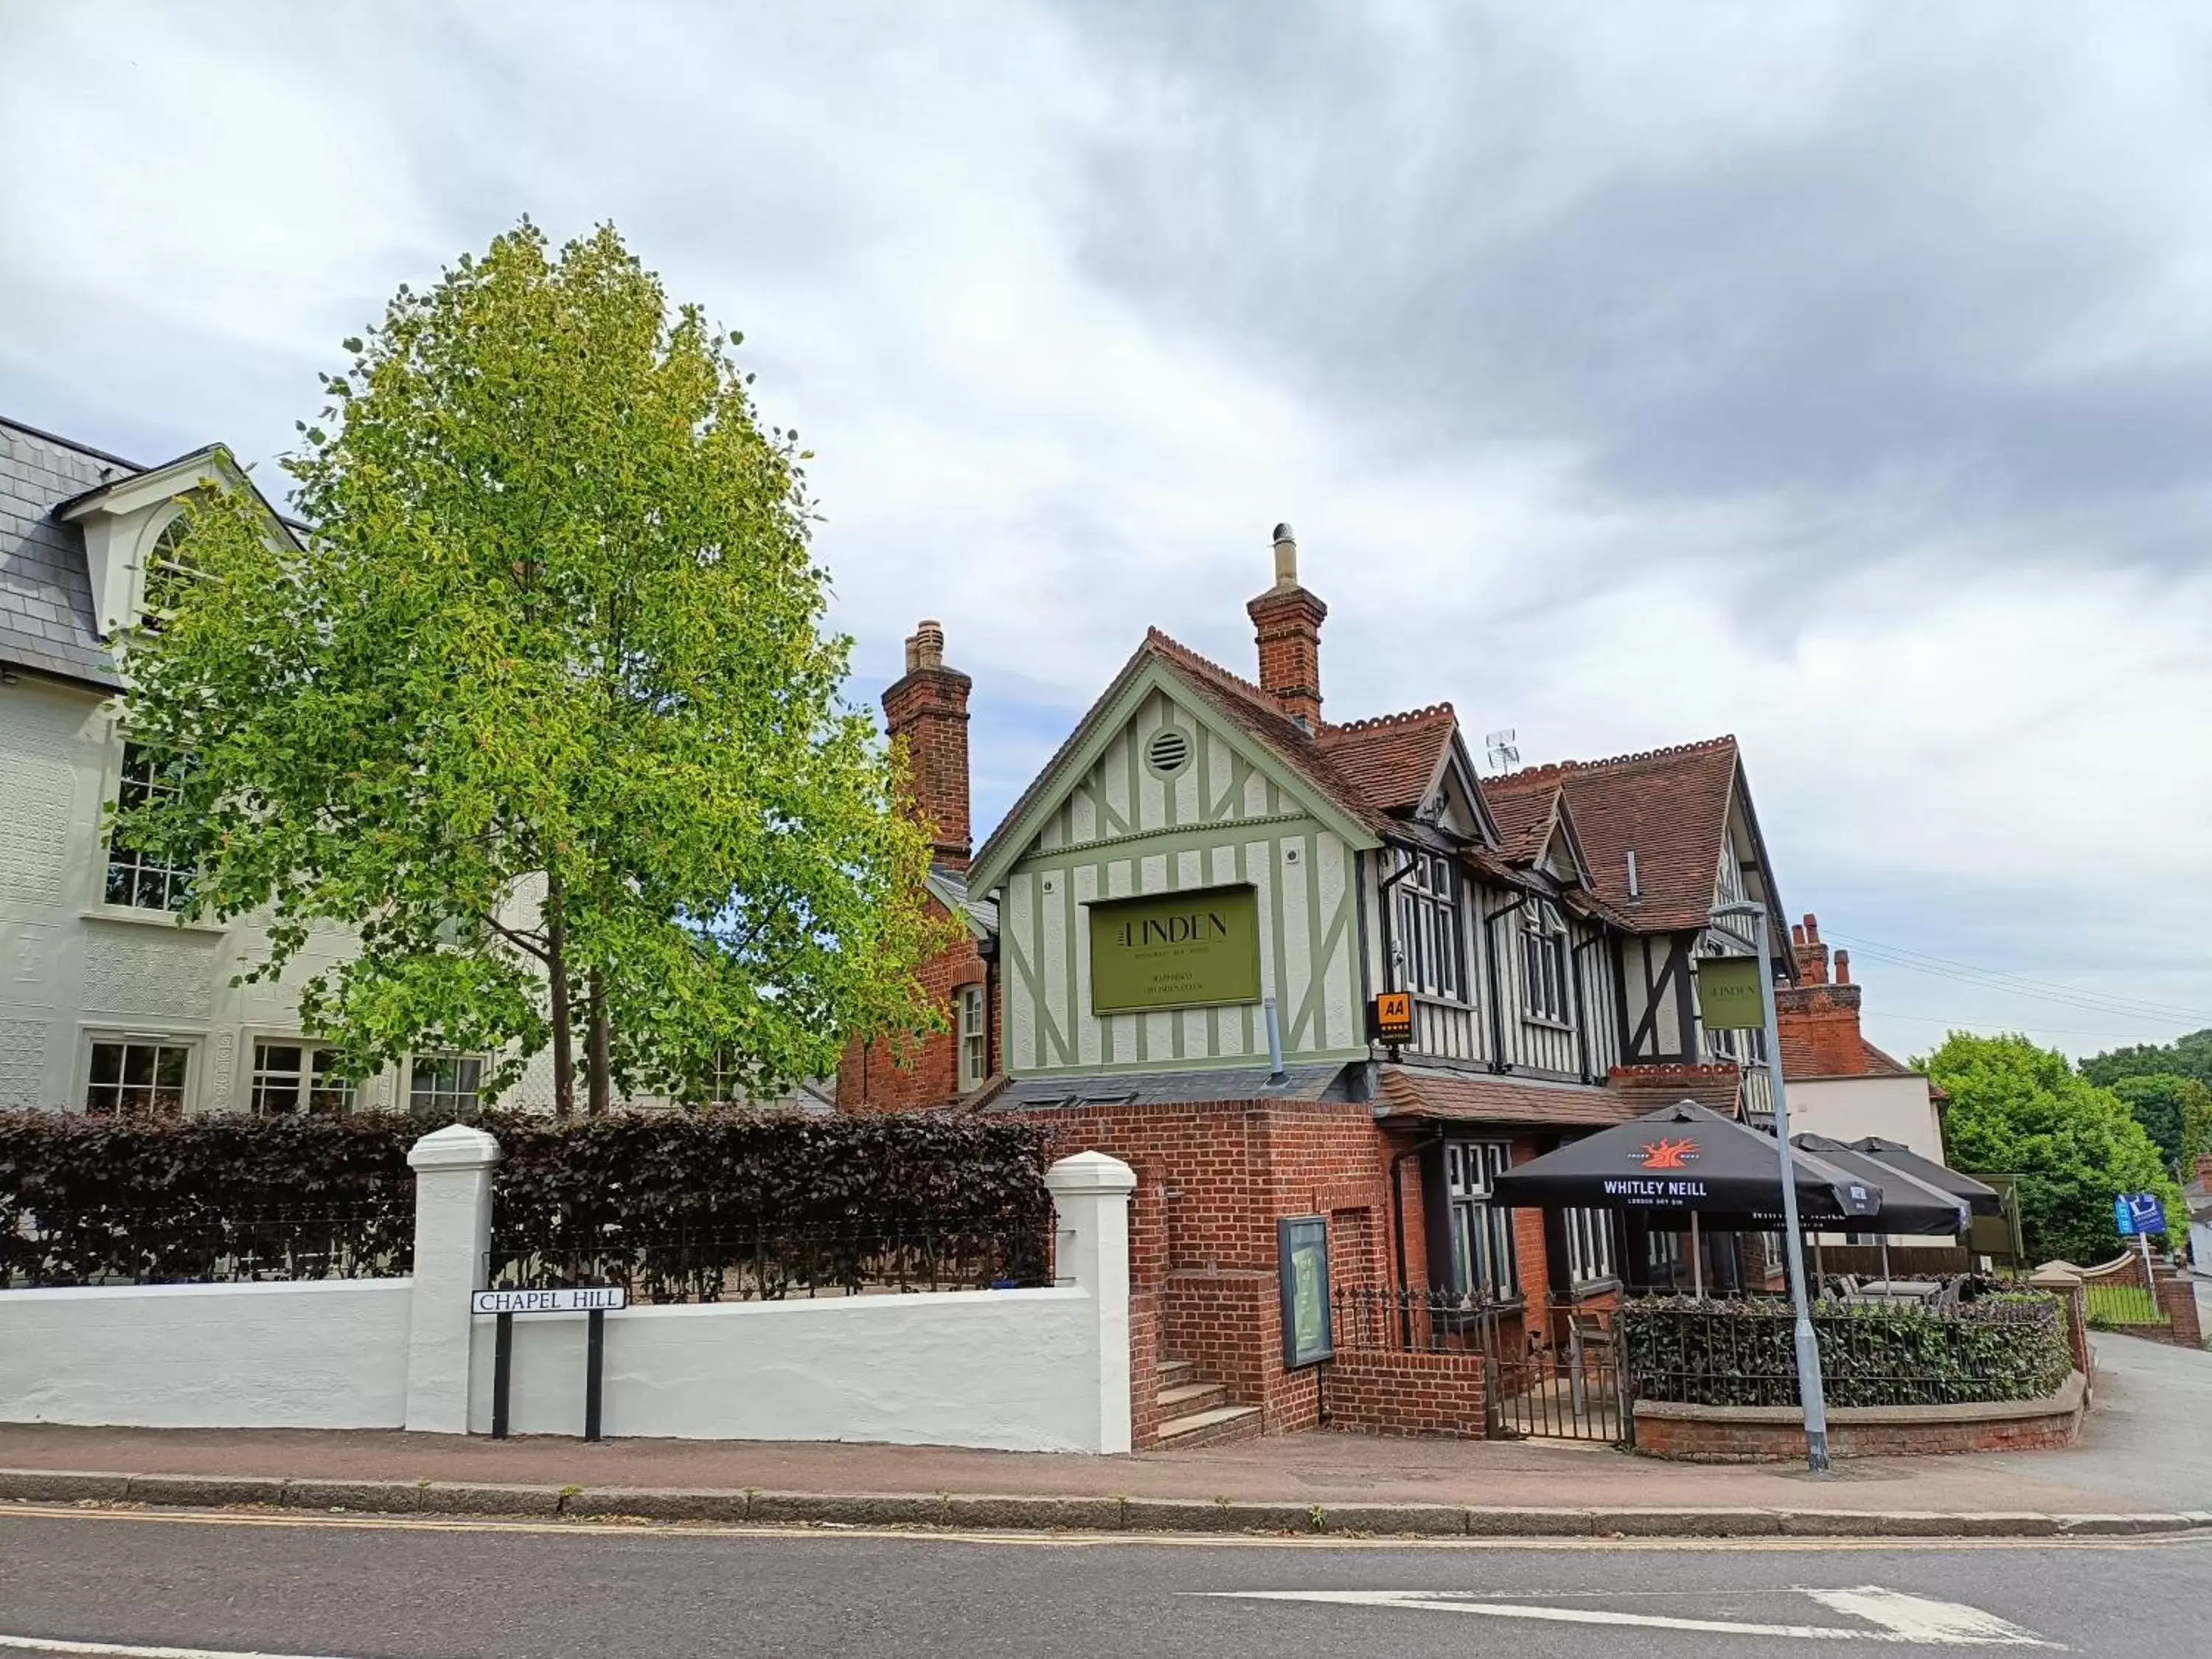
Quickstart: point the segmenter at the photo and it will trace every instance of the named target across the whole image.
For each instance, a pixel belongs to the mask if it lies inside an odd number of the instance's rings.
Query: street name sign
[[[471,1310],[477,1314],[544,1314],[620,1310],[627,1307],[627,1289],[618,1286],[576,1286],[546,1290],[493,1290],[474,1292]]]

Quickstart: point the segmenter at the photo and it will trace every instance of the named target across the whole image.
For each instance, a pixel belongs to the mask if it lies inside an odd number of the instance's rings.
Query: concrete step
[[[1262,1425],[1260,1408],[1253,1406],[1224,1405],[1175,1418],[1160,1425],[1156,1446],[1185,1449],[1259,1437]]]
[[[1185,1416],[1229,1403],[1228,1391],[1224,1384],[1200,1381],[1192,1381],[1159,1389],[1158,1399],[1164,1419]]]
[[[1158,1364],[1159,1385],[1163,1389],[1182,1385],[1194,1379],[1195,1373],[1194,1362],[1179,1359],[1163,1359]]]

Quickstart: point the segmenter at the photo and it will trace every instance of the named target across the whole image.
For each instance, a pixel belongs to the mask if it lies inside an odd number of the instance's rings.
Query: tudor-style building
[[[1728,737],[1643,755],[1479,777],[1449,703],[1341,723],[1324,718],[1318,643],[1327,607],[1298,581],[1297,547],[1285,526],[1276,532],[1274,585],[1251,602],[1260,678],[1248,681],[1153,629],[973,859],[962,900],[995,903],[994,984],[1000,1076],[966,1098],[981,1109],[1031,1116],[1066,1140],[1115,1152],[1139,1170],[1134,1241],[1139,1437],[1310,1424],[1321,1410],[1314,1375],[1281,1362],[1275,1223],[1285,1215],[1327,1215],[1336,1283],[1431,1287],[1524,1308],[1532,1330],[1550,1305],[1602,1301],[1622,1280],[1673,1273],[1681,1246],[1590,1212],[1545,1217],[1492,1207],[1488,1186],[1498,1171],[1573,1136],[1686,1097],[1758,1120],[1768,1105],[1756,1046],[1704,1032],[1697,1015],[1697,961],[1750,947],[1708,920],[1715,905],[1747,896],[1768,907],[1772,938],[1787,939],[1737,745]],[[1156,1400],[1147,1353],[1199,1373]],[[1404,994],[1404,1028],[1377,1029],[1377,999]],[[1194,1389],[1214,1409],[1176,1413]]]

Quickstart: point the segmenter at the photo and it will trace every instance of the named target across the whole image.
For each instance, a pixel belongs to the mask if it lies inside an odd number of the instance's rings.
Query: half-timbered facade
[[[1534,1308],[1608,1296],[1624,1278],[1671,1268],[1675,1246],[1625,1233],[1603,1214],[1513,1215],[1488,1203],[1495,1174],[1568,1138],[1687,1097],[1748,1115],[1763,1108],[1754,1048],[1705,1033],[1697,1015],[1697,961],[1750,946],[1711,919],[1715,906],[1747,895],[1781,918],[1736,744],[1729,738],[1612,760],[1479,776],[1450,704],[1338,723],[1323,718],[1318,638],[1327,606],[1298,583],[1296,543],[1279,527],[1274,585],[1250,603],[1261,672],[1247,680],[1153,629],[975,855],[965,891],[997,908],[994,986],[1004,1070],[978,1103],[1030,1116],[1129,1159],[1140,1171],[1140,1340],[1202,1368],[1275,1427],[1314,1420],[1318,1395],[1279,1358],[1274,1222],[1286,1213],[1328,1214],[1342,1275]]]

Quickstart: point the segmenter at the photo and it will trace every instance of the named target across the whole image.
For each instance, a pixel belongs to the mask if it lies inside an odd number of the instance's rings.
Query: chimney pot
[[[1816,916],[1812,913],[1806,913],[1802,922],[1808,943],[1820,943],[1820,939]]]
[[[1273,540],[1274,564],[1274,589],[1279,590],[1293,589],[1298,586],[1296,543],[1291,525],[1282,521],[1274,527]]]
[[[1791,931],[1794,944],[1802,946],[1807,943],[1807,934],[1802,923],[1793,926]]]
[[[1838,950],[1834,954],[1835,982],[1838,985],[1848,985],[1851,983],[1850,969],[1850,957],[1847,950]]]
[[[918,624],[915,642],[916,660],[914,666],[922,669],[939,669],[943,666],[945,638],[941,623],[935,619],[925,619]]]

